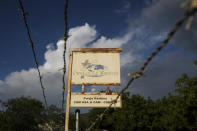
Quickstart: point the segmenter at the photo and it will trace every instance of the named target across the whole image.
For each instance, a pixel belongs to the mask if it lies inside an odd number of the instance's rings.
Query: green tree
[[[44,114],[44,109],[43,104],[39,101],[30,97],[19,97],[21,98],[9,99],[7,102],[3,103],[3,105],[5,109],[5,111],[1,111],[1,119],[0,130],[5,131],[10,131],[8,130],[15,131],[36,131],[41,130],[38,128],[38,124],[40,124],[44,122],[43,118]]]
[[[106,115],[104,115],[103,119],[97,123],[94,130],[99,130],[106,129],[110,131],[167,131],[193,131],[197,130],[197,77],[192,77],[190,78],[187,74],[183,74],[181,77],[176,80],[175,85],[175,91],[173,94],[169,93],[169,95],[162,98],[154,101],[150,98],[144,98],[139,95],[134,95],[130,96],[129,93],[124,93],[122,96],[122,108],[116,109],[111,108]],[[94,121],[98,115],[98,114],[102,113],[104,109],[93,109],[88,113],[89,117],[89,121]],[[195,63],[197,66],[197,61]]]
[[[65,116],[64,112],[63,115],[61,109],[55,106],[56,105],[51,105],[48,107],[48,111],[46,111],[46,115],[45,118],[48,122],[52,126],[54,131],[60,131],[63,126],[64,128],[64,122]]]
[[[187,124],[187,127],[190,129],[197,129],[197,77],[195,77],[189,78],[187,74],[183,74],[182,77],[181,77],[177,80],[175,84],[176,88],[177,96],[181,102],[179,103],[184,107],[182,107],[185,111],[184,113]]]

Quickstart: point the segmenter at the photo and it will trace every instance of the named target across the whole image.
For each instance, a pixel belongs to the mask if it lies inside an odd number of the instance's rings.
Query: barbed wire
[[[63,99],[62,100],[62,112],[64,108],[64,102],[65,104],[64,99],[65,94],[64,96],[65,92],[65,83],[66,69],[66,55],[65,57],[66,53],[67,43],[68,36],[69,38],[68,33],[68,17],[67,13],[68,7],[68,0],[65,0],[64,16],[65,28],[64,37],[63,35],[64,44],[63,59],[63,64],[64,62],[63,69],[63,77],[62,78],[63,86],[62,91],[63,89],[62,95]]]
[[[139,71],[132,75],[133,74],[127,74],[132,77],[131,78],[125,87],[119,92],[117,98],[113,100],[109,106],[110,107],[105,108],[105,110],[99,115],[98,116],[92,124],[86,130],[86,131],[90,131],[96,124],[99,120],[102,121],[103,117],[108,110],[110,109],[113,104],[117,103],[118,98],[126,91],[133,82],[136,79],[140,78],[144,73],[144,72],[148,65],[155,56],[167,45],[170,40],[174,35],[187,19],[194,16],[197,10],[197,0],[192,0],[194,1],[190,1],[191,6],[188,8],[184,16],[176,23],[172,29],[168,34],[166,39],[164,40],[160,46],[156,48],[146,60],[145,62],[139,70]],[[191,21],[189,21],[190,27],[191,25]]]
[[[45,107],[47,111],[47,114],[49,110],[47,101],[45,93],[45,89],[43,85],[41,73],[39,67],[38,60],[37,62],[37,57],[33,41],[31,37],[29,26],[28,27],[26,16],[26,15],[29,13],[25,12],[23,5],[22,0],[18,0],[19,2],[21,13],[23,18],[27,33],[29,41],[30,41],[29,44],[31,47],[32,51],[35,64],[38,74],[39,78],[40,85],[42,90],[42,94],[44,99]],[[53,131],[53,127],[51,126],[50,122],[46,121],[45,120],[48,130]]]
[[[23,18],[27,33],[30,43],[29,44],[31,47],[33,54],[35,65],[38,73],[40,85],[41,85],[42,93],[44,100],[46,109],[48,110],[48,106],[46,97],[45,93],[45,89],[43,85],[42,78],[38,63],[36,54],[33,41],[31,37],[29,26],[28,27],[26,16],[26,15],[29,13],[25,12],[23,5],[22,0],[18,0],[19,2],[20,7],[21,9],[21,13]]]
[[[63,85],[62,90],[62,105],[61,107],[62,111],[62,115],[64,115],[64,107],[65,99],[64,101],[65,97],[65,85],[66,69],[66,52],[67,44],[67,40],[69,36],[68,35],[68,4],[69,0],[65,0],[64,11],[64,21],[65,27],[63,39],[64,40],[64,44],[63,59],[63,64],[64,62],[63,69],[63,74],[62,81]],[[64,121],[62,118],[62,124],[64,123],[63,120]],[[63,118],[65,117],[63,116],[62,116]]]

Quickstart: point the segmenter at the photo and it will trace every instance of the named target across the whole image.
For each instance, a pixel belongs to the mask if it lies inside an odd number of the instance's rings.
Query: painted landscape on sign
[[[82,63],[81,63],[83,67],[83,69],[87,70],[84,72],[90,72],[86,74],[86,76],[91,77],[99,77],[104,76],[104,71],[107,70],[107,67],[103,65],[99,64],[96,64],[90,63],[88,59],[86,60]],[[84,73],[81,77],[83,79],[85,77]]]
[[[114,84],[118,85],[120,82],[120,59],[119,52],[116,53],[112,52],[114,53],[107,52],[109,53],[94,53],[88,52],[84,53],[78,52],[73,52],[72,72],[72,84],[79,84],[79,85],[83,83],[84,84]]]

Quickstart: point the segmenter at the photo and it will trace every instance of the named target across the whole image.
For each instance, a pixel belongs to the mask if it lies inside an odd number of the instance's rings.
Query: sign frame
[[[72,76],[72,72],[73,56],[73,52],[80,52],[84,53],[88,52],[97,53],[120,53],[122,50],[122,48],[70,48],[69,55],[69,65],[68,70],[67,87],[67,95],[65,111],[65,131],[68,131],[69,119],[70,104],[71,94],[71,88],[72,82],[71,84]],[[107,85],[109,86],[110,85],[119,85],[122,83],[108,83]],[[95,85],[106,85],[106,83],[98,83]],[[84,83],[86,84],[81,84],[84,85],[91,85],[90,83]],[[92,86],[94,84],[96,83],[92,83]],[[122,106],[122,102],[121,100],[121,104]]]
[[[122,48],[73,48],[70,50],[72,53],[72,64],[73,62],[73,56],[75,52],[86,53],[96,53],[94,54],[98,53],[120,53],[122,50]],[[80,82],[73,82],[72,79],[72,75],[71,77],[71,85],[83,85],[81,84],[88,85],[121,85],[121,81],[120,78],[119,79],[119,82],[82,82],[84,83]],[[119,77],[120,77],[120,69],[119,69],[118,73]],[[120,61],[120,55],[118,54],[118,58],[119,56],[118,60]],[[73,75],[73,68],[72,70],[71,68],[72,72],[71,74]],[[119,67],[120,65],[117,67]]]

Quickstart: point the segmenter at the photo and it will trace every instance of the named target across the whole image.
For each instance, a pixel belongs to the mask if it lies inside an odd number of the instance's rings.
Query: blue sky
[[[8,74],[13,71],[23,69],[27,69],[32,66],[32,58],[30,50],[28,44],[27,36],[25,30],[23,22],[19,9],[19,5],[17,0],[15,1],[7,0],[9,1],[1,1],[1,21],[0,25],[1,31],[1,42],[0,55],[1,69],[0,78],[2,79]],[[77,0],[72,0],[69,4],[69,28],[82,25],[86,22],[91,25],[96,25],[96,28],[100,34],[110,37],[118,35],[122,33],[127,28],[127,24],[124,20],[127,18],[127,14],[123,13],[118,13],[117,11],[122,9],[126,3],[123,1],[116,0],[111,1],[99,0],[96,1],[88,0],[81,1]],[[39,55],[39,60],[42,64],[44,61],[43,55],[46,50],[46,45],[50,43],[55,43],[62,37],[64,30],[64,18],[63,14],[64,8],[64,0],[58,1],[49,0],[45,1],[41,1],[37,0],[33,1],[23,1],[25,9],[29,14],[28,19],[30,25],[32,36],[36,46],[37,51]],[[135,16],[135,13],[139,13],[139,9],[144,5],[142,1],[135,3],[132,10],[134,12],[136,12],[131,15]],[[135,2],[133,0],[132,4]]]
[[[68,41],[68,48],[102,47],[119,47],[124,49],[121,55],[121,76],[123,86],[129,78],[126,73],[136,72],[147,57],[161,42],[165,38],[167,33],[172,27],[181,17],[185,10],[180,8],[180,5],[183,0],[107,0],[70,0],[68,13],[69,27],[71,36]],[[18,1],[0,1],[0,18],[1,16],[0,26],[1,32],[0,37],[0,99],[5,99],[22,95],[30,95],[37,98],[42,99],[40,91],[40,87],[37,80],[37,75],[35,71],[31,49],[28,43],[28,39],[23,21],[19,9]],[[29,14],[27,17],[33,39],[38,57],[39,64],[44,78],[44,82],[48,99],[52,103],[57,103],[61,101],[61,72],[57,70],[62,67],[62,46],[63,42],[58,40],[62,38],[64,31],[64,0],[59,1],[45,0],[31,0],[27,1],[23,0],[24,8]],[[136,81],[132,87],[127,90],[133,93],[138,93],[146,97],[159,98],[173,91],[174,87],[174,81],[183,73],[187,73],[192,76],[196,75],[197,70],[193,64],[193,60],[197,60],[196,27],[196,18],[190,31],[185,31],[183,27],[170,42],[168,46],[155,58],[146,71],[146,76]],[[88,90],[99,90],[93,87]],[[118,87],[116,90],[122,89]]]

